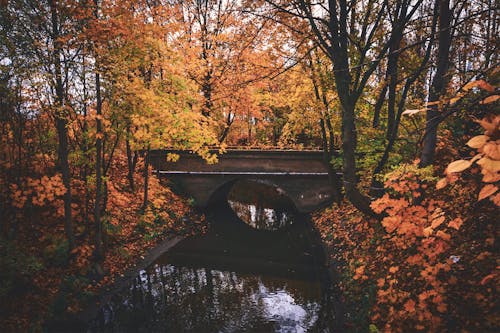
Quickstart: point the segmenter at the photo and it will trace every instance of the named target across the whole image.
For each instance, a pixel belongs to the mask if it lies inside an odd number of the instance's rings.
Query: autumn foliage
[[[192,212],[189,202],[171,193],[169,181],[155,176],[148,155],[154,149],[187,150],[214,164],[229,144],[247,148],[321,149],[337,204],[315,215],[314,222],[329,248],[331,260],[339,264],[341,289],[348,313],[348,330],[395,331],[493,331],[500,326],[494,307],[499,284],[497,226],[500,197],[500,140],[498,42],[498,10],[494,1],[464,0],[394,0],[324,1],[288,0],[242,1],[222,0],[122,1],[12,0],[0,3],[0,299],[13,299],[0,305],[0,330],[40,331],[45,321],[75,312],[158,241],[172,236],[202,232],[206,228],[201,217],[187,218]],[[173,162],[180,156],[168,154]]]
[[[386,195],[371,203],[373,210],[386,216],[380,221],[368,220],[355,212],[348,206],[338,210],[329,210],[315,217],[314,221],[323,238],[332,250],[331,259],[342,263],[339,274],[343,274],[340,285],[352,316],[351,327],[369,327],[373,330],[406,332],[411,331],[435,332],[464,330],[469,332],[492,331],[499,325],[495,307],[495,299],[500,277],[495,252],[495,244],[498,231],[496,226],[499,203],[496,198],[499,170],[495,166],[499,158],[493,154],[498,143],[498,116],[490,116],[478,121],[486,132],[467,141],[467,145],[478,152],[471,160],[461,160],[450,163],[445,170],[446,177],[438,181],[431,168],[419,169],[417,163],[402,165],[385,176]],[[458,172],[465,172],[474,162],[482,160],[477,164],[481,177],[460,177]],[[488,142],[491,147],[484,149]]]

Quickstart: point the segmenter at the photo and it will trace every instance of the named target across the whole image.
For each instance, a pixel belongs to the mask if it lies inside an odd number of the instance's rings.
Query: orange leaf
[[[486,169],[482,169],[481,172],[483,174],[483,178],[482,181],[486,183],[492,183],[496,182],[500,180],[500,174],[497,172],[492,172]]]
[[[485,129],[485,134],[488,135],[494,133],[498,125],[499,120],[500,122],[500,117],[498,116],[493,119],[483,118],[485,119],[479,120],[474,120],[478,123]]]
[[[436,183],[436,189],[438,190],[444,188],[448,183],[448,181],[446,177],[441,179]]]
[[[468,146],[472,148],[480,148],[484,146],[489,139],[489,136],[485,135],[479,135],[470,139],[467,143]]]
[[[393,266],[389,268],[389,272],[392,273],[394,273],[398,271],[399,269],[399,267],[397,266]]]
[[[479,193],[478,197],[478,201],[480,201],[484,199],[497,192],[498,189],[497,186],[496,186],[492,184],[488,184],[484,186]]]
[[[432,227],[426,227],[428,228],[424,228],[423,233],[425,237],[426,237],[430,236],[433,232],[433,231]]]
[[[444,313],[447,311],[447,305],[444,303],[439,303],[436,308],[439,312]]]
[[[483,148],[483,152],[489,157],[494,160],[500,160],[500,143],[496,142],[491,142],[490,140]]]
[[[495,205],[500,207],[500,193],[497,193],[496,195],[491,198],[491,200]]]
[[[465,170],[471,166],[471,162],[466,160],[458,160],[449,164],[446,170],[446,173],[452,173],[461,172]]]
[[[450,240],[451,236],[449,234],[442,232],[444,231],[439,231],[436,233],[436,237],[437,236],[447,241]]]
[[[402,221],[401,216],[387,216],[389,217],[385,217],[382,221],[382,224],[385,228],[388,233],[392,233],[394,230],[398,228]]]
[[[477,81],[473,81],[466,84],[463,88],[464,91],[467,91],[475,87],[476,87],[480,88],[489,92],[493,92],[495,89],[494,87],[485,81],[483,80],[475,80]]]
[[[476,163],[479,165],[483,168],[488,170],[492,172],[496,172],[500,171],[500,161],[494,160],[491,159],[487,157],[483,157]]]
[[[455,228],[453,229],[459,230],[462,224],[463,224],[463,220],[459,217],[454,219],[448,223],[448,227]]]
[[[500,100],[500,95],[491,95],[493,96],[489,96],[484,99],[479,103],[482,104],[487,104],[492,103],[498,100],[499,98]]]
[[[409,300],[404,304],[404,308],[407,312],[411,312],[410,313],[415,311],[415,305],[416,305],[415,301],[414,301],[410,299],[411,300]]]
[[[440,225],[445,221],[445,216],[441,216],[433,220],[431,224],[431,228],[434,229],[438,227]]]
[[[484,285],[496,277],[497,274],[495,273],[491,273],[493,274],[490,274],[486,276],[481,280],[480,284],[483,285]]]

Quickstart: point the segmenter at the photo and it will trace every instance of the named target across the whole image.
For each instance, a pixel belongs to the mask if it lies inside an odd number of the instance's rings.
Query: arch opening
[[[234,179],[227,182],[214,191],[210,198],[208,207],[224,207],[231,210],[237,217],[241,221],[251,228],[258,230],[275,231],[291,225],[294,223],[297,210],[293,200],[289,197],[283,189],[268,181],[249,179]]]

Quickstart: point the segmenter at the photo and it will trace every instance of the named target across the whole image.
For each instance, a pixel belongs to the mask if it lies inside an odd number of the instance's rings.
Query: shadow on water
[[[337,305],[325,265],[324,253],[318,236],[309,223],[308,217],[295,211],[293,204],[277,189],[261,184],[240,181],[221,188],[214,197],[206,214],[211,224],[210,230],[204,235],[187,238],[165,253],[146,269],[141,271],[131,284],[101,308],[99,316],[89,326],[89,332],[335,332],[342,331],[342,316],[338,315]]]

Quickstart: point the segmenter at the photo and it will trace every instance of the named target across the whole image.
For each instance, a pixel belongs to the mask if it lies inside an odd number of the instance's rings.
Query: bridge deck
[[[309,212],[330,202],[333,193],[329,181],[329,170],[328,165],[324,163],[322,151],[312,151],[240,150],[230,150],[219,156],[219,163],[208,165],[202,158],[189,152],[175,151],[152,151],[150,157],[151,163],[159,176],[165,176],[176,185],[181,192],[195,199],[196,204],[201,207],[205,207],[210,204],[212,198],[220,197],[220,192],[232,183],[242,179],[262,181],[280,188],[290,197],[300,211]],[[170,162],[166,160],[167,153],[176,153],[180,155],[180,159],[176,162]]]

